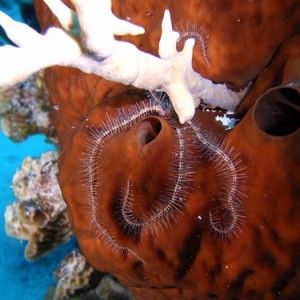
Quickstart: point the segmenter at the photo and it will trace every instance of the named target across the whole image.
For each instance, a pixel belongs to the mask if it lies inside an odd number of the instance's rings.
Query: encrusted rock
[[[49,98],[47,89],[44,82],[43,73],[41,72],[33,75],[27,80],[6,90],[0,90],[0,115],[2,116],[1,125],[3,133],[15,141],[21,141],[25,139],[30,135],[36,133],[43,133],[51,138],[55,136],[55,130],[51,122],[49,114]]]
[[[64,299],[80,300],[130,300],[131,298],[129,294],[117,281],[114,277],[108,274],[99,272],[92,268],[83,255],[77,250],[75,250],[66,256],[59,267],[55,272],[55,275],[58,280],[58,282],[55,289],[51,290],[47,296],[47,300],[60,300]]]
[[[68,254],[62,262],[59,268],[55,271],[55,275],[58,280],[58,282],[54,293],[53,300],[67,299],[71,296],[81,291],[87,290],[91,287],[93,283],[93,279],[97,272],[91,267],[82,254],[78,251],[75,250]]]
[[[25,257],[30,260],[36,259],[46,254],[69,239],[72,233],[66,209],[57,180],[57,175],[58,171],[57,166],[58,153],[53,150],[42,155],[40,159],[27,158],[23,161],[21,169],[16,173],[13,179],[13,190],[17,198],[15,202],[7,207],[5,214],[6,230],[8,235],[16,238],[29,240],[25,250]]]
[[[128,300],[132,299],[128,291],[123,288],[116,280],[116,279],[109,275],[106,275],[101,281],[95,290],[95,294],[100,298],[97,299],[104,300]]]

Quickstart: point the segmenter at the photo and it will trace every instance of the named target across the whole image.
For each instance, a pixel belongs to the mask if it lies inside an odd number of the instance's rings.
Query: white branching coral
[[[0,24],[6,32],[8,36],[18,47],[7,45],[0,48],[0,89],[19,82],[38,70],[55,65],[75,67],[87,73],[92,73],[109,80],[149,90],[159,90],[167,93],[182,124],[192,118],[201,98],[207,104],[216,105],[225,109],[234,110],[246,91],[234,92],[227,88],[225,84],[215,84],[194,71],[192,67],[192,62],[194,39],[187,40],[182,51],[178,52],[176,48],[176,42],[179,37],[178,33],[173,31],[170,12],[166,9],[162,23],[162,34],[159,45],[159,57],[141,51],[131,43],[115,40],[114,35],[138,35],[144,33],[144,29],[129,22],[120,19],[113,15],[111,8],[111,0],[71,0],[75,7],[76,13],[63,4],[60,0],[43,0],[58,18],[64,30],[52,27],[43,36],[26,25],[13,20],[0,11]]]

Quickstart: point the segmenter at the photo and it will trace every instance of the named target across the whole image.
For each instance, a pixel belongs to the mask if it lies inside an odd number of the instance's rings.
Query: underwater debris
[[[123,288],[116,280],[116,279],[111,276],[107,275],[102,279],[100,283],[95,290],[97,296],[98,295],[99,295],[99,299],[108,300],[128,300],[132,299],[128,291]]]
[[[226,127],[226,130],[229,130],[235,127],[235,126],[239,120],[239,119],[229,116],[234,114],[232,112],[228,112],[223,115],[219,115],[215,117],[215,120],[221,122],[224,127]]]
[[[72,295],[81,290],[85,290],[90,287],[92,277],[96,271],[91,267],[83,256],[79,251],[74,250],[66,256],[54,274],[58,281],[57,285],[54,292],[53,300],[67,299]]]
[[[131,298],[128,293],[112,276],[105,273],[99,272],[92,268],[83,255],[78,250],[74,250],[67,255],[55,272],[55,277],[59,280],[55,288],[49,291],[47,298],[49,300],[59,300],[63,299],[84,300],[130,300]]]
[[[63,200],[57,179],[57,175],[58,171],[57,166],[58,153],[53,150],[42,155],[40,159],[34,159],[29,157],[25,158],[22,164],[21,169],[17,171],[13,179],[13,190],[17,199],[14,203],[6,208],[5,215],[6,231],[9,236],[29,241],[25,250],[25,257],[29,260],[33,260],[41,257],[68,240],[73,235],[66,210],[66,206]]]
[[[27,138],[29,135],[37,133],[43,133],[50,138],[55,137],[55,129],[51,122],[49,112],[49,97],[47,89],[44,82],[43,72],[39,72],[31,76],[29,79],[6,90],[0,90],[0,106],[1,126],[3,133],[14,141],[19,142]]]

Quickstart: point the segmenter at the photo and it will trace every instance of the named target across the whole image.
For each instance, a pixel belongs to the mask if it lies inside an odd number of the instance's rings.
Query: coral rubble
[[[43,73],[40,72],[33,75],[27,80],[8,89],[0,91],[0,114],[2,117],[1,122],[1,126],[3,133],[15,141],[22,141],[28,136],[35,133],[43,133],[50,137],[54,137],[55,131],[50,119],[49,112],[49,98],[47,89],[44,82]]]
[[[55,277],[59,280],[54,290],[50,291],[48,295],[48,299],[57,300],[65,299],[88,300],[86,299],[95,300],[129,300],[131,298],[127,291],[110,275],[96,271],[87,261],[85,257],[78,251],[75,250],[68,254],[65,258],[55,272]]]
[[[68,297],[73,295],[77,292],[89,288],[92,280],[92,278],[95,272],[93,268],[89,265],[85,258],[79,252],[74,250],[64,258],[59,267],[55,272],[55,276],[58,280],[53,299],[57,300],[62,299],[67,299]]]
[[[57,180],[57,166],[58,152],[52,151],[42,155],[40,159],[33,159],[29,157],[24,160],[21,168],[15,175],[13,181],[13,190],[17,198],[15,202],[7,207],[5,214],[6,230],[8,235],[16,238],[29,240],[25,250],[25,257],[30,260],[36,259],[46,254],[69,239],[72,234],[71,228],[66,210],[66,206],[62,198],[61,192]]]

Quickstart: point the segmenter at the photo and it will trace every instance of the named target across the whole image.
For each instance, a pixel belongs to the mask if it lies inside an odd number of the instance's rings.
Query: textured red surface
[[[179,28],[188,22],[205,28],[209,35],[207,50],[209,67],[195,51],[194,68],[203,75],[218,82],[227,82],[238,88],[252,82],[252,86],[238,110],[241,121],[232,131],[225,131],[215,120],[215,113],[197,110],[191,124],[179,125],[176,118],[169,109],[154,103],[157,108],[149,107],[149,100],[143,92],[132,91],[126,93],[127,87],[67,68],[50,68],[46,73],[53,108],[53,116],[62,146],[60,170],[60,182],[69,210],[73,226],[83,252],[95,268],[114,273],[137,299],[300,299],[299,253],[300,249],[300,144],[300,98],[299,94],[300,66],[300,39],[296,35],[299,30],[300,11],[298,1],[184,1],[163,1],[163,5],[153,0],[145,2],[139,1],[113,1],[114,12],[121,17],[131,17],[133,22],[145,26],[147,33],[143,37],[127,38],[144,50],[156,54],[162,15],[165,8],[170,8],[174,24]],[[53,22],[53,18],[41,1],[35,0],[37,11],[44,29]]]

